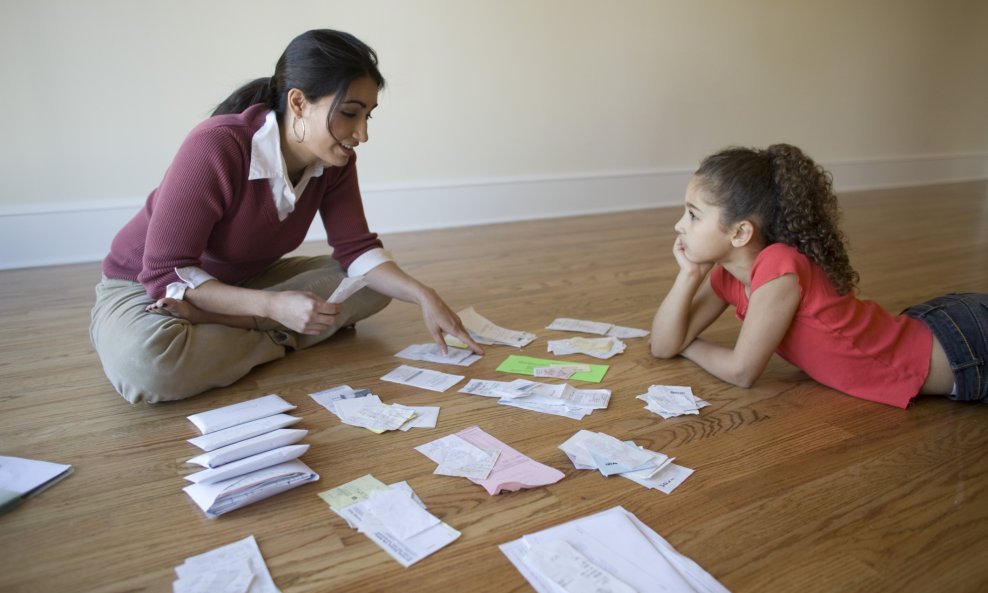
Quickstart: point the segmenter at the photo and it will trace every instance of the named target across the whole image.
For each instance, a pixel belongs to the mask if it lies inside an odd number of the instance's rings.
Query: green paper
[[[542,359],[516,355],[509,355],[507,359],[497,367],[497,371],[533,376],[535,368],[545,367],[551,365],[582,364],[586,363],[570,362],[558,360]],[[609,368],[609,365],[589,364],[591,370],[586,372],[579,372],[572,375],[570,379],[580,381],[600,383]]]

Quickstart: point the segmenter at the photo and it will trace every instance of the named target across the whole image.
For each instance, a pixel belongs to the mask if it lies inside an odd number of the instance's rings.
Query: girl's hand
[[[685,246],[680,235],[676,237],[673,248],[673,254],[679,266],[681,271],[693,276],[700,278],[704,278],[713,267],[713,263],[698,263],[694,262],[688,258],[685,252]]]
[[[429,296],[421,300],[421,304],[424,323],[429,333],[444,354],[448,351],[444,338],[444,334],[452,335],[469,346],[472,351],[477,354],[484,354],[483,350],[470,336],[462,324],[460,319],[435,292],[430,292]]]
[[[302,334],[315,335],[325,332],[336,323],[336,318],[343,305],[330,303],[315,293],[304,291],[279,291],[271,293],[270,311],[268,317],[289,329]]]

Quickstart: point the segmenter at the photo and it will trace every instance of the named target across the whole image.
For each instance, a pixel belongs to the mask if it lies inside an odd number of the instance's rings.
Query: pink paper
[[[455,434],[477,447],[499,449],[501,453],[487,479],[482,480],[470,479],[485,488],[491,496],[503,491],[513,491],[547,485],[557,482],[563,478],[565,474],[558,470],[540,463],[520,453],[487,433],[475,425]]]

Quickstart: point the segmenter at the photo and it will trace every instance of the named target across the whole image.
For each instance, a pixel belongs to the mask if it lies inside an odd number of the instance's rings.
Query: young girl
[[[383,83],[374,50],[347,33],[314,29],[294,38],[278,61],[273,76],[258,79],[237,90],[186,138],[158,188],[151,193],[141,211],[118,233],[103,264],[91,326],[91,337],[109,380],[129,402],[181,399],[237,380],[255,366],[284,356],[288,350],[305,348],[384,308],[392,298],[419,304],[428,331],[444,351],[443,333],[452,334],[480,353],[457,317],[434,291],[400,270],[365,221],[355,168],[356,146],[368,140],[367,126]],[[325,227],[333,256],[282,258],[300,245],[317,213]],[[363,276],[368,286],[340,305],[328,303],[327,298],[346,276]]]
[[[830,175],[794,146],[779,144],[764,150],[730,148],[705,159],[687,187],[685,215],[674,226],[678,235],[672,250],[681,271],[656,313],[652,327],[651,354],[662,359],[683,355],[722,380],[747,388],[758,379],[774,351],[821,383],[854,396],[903,408],[919,394],[949,395],[952,399],[988,402],[988,294],[950,294],[905,310],[901,316],[891,315],[874,302],[858,299],[853,292],[859,277],[850,264],[843,234],[838,228],[838,202],[833,192]],[[743,326],[733,349],[713,344],[696,337],[720,316],[728,304],[734,306]]]

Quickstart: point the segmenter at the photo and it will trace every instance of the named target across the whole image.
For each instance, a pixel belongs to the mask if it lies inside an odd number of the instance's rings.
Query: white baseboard
[[[685,169],[636,171],[593,174],[481,179],[370,186],[363,188],[365,210],[372,229],[381,234],[651,208],[679,205],[693,169]],[[51,203],[0,207],[0,269],[7,269],[99,261],[105,256],[114,235],[141,207],[145,198],[139,198],[64,204]],[[837,191],[847,191],[988,179],[988,153],[823,163],[833,174]],[[325,240],[325,234],[320,225],[313,225],[306,240]]]

